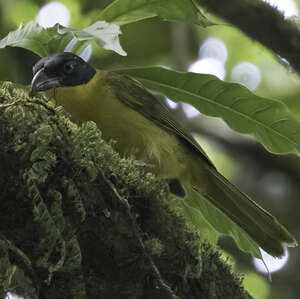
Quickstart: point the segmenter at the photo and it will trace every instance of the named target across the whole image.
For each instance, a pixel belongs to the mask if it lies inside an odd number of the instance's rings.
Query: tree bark
[[[41,98],[30,98],[25,88],[17,88],[11,83],[4,83],[0,88],[0,166],[0,295],[2,299],[8,291],[32,298],[46,299],[71,298],[81,299],[90,298],[122,298],[126,299],[145,298],[201,298],[206,299],[229,298],[252,298],[241,286],[241,280],[220,257],[220,252],[187,228],[183,218],[170,209],[167,185],[130,160],[121,159],[111,146],[102,140],[100,132],[94,123],[88,122],[79,127],[70,122],[61,107],[57,107]]]

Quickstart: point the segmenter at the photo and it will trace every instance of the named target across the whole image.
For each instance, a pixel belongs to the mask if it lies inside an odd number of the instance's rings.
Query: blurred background
[[[164,22],[158,19],[151,19],[128,25],[122,26],[121,44],[128,55],[124,57],[93,46],[86,49],[86,55],[91,57],[91,62],[96,68],[111,69],[126,66],[163,65],[174,69],[215,75],[222,80],[241,83],[258,95],[276,99],[285,103],[300,122],[300,78],[296,75],[283,58],[278,57],[256,42],[248,38],[237,29],[213,15],[208,16],[219,25],[204,28],[173,22]],[[269,153],[250,136],[239,134],[230,130],[224,122],[219,119],[206,117],[187,104],[177,104],[165,99],[179,121],[191,130],[214,162],[221,173],[232,181],[269,211],[280,219],[299,242],[300,236],[300,159],[295,156],[276,156]],[[225,252],[224,258],[229,258],[230,262],[235,270],[245,274],[244,285],[255,299],[292,299],[299,298],[300,288],[300,248],[289,249],[283,259],[276,259],[266,256],[265,260],[272,278],[272,283],[269,279],[267,269],[262,263],[239,251],[230,239],[224,238],[218,243]],[[29,21],[35,19],[44,27],[51,26],[58,22],[63,25],[80,28],[90,25],[100,11],[112,1],[106,0],[99,1],[77,0],[65,0],[54,2],[39,0],[0,0],[0,39],[6,36],[9,31],[16,30],[21,23],[25,24]],[[0,49],[0,80],[11,81],[27,85],[31,83],[32,67],[39,57],[28,51],[17,48]],[[298,21],[300,0],[269,0],[270,5],[275,6],[288,18]],[[15,298],[12,293],[9,298]]]

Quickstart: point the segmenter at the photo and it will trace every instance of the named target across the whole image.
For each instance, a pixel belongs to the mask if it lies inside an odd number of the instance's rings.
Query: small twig
[[[0,247],[7,249],[12,252],[15,256],[19,257],[25,266],[27,270],[30,274],[32,278],[35,283],[35,287],[38,295],[39,291],[39,290],[37,282],[38,281],[37,276],[32,266],[32,263],[29,257],[20,249],[13,244],[13,242],[12,242],[7,239],[0,233]]]

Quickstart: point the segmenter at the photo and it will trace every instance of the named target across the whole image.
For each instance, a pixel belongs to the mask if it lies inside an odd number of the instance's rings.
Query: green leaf
[[[206,236],[207,231],[210,235],[209,239],[210,238],[214,238],[223,235],[232,237],[239,248],[243,251],[252,255],[252,256],[262,259],[258,244],[242,229],[221,211],[212,204],[207,200],[198,192],[187,186],[185,186],[188,192],[188,196],[184,199],[184,203],[186,207],[182,211],[188,220],[193,222],[195,226],[197,226],[201,234],[203,228],[201,222],[206,221],[211,227],[204,226],[204,236]],[[200,221],[198,225],[197,221]],[[211,229],[208,231],[209,227]]]
[[[262,259],[261,253],[258,244],[242,229],[227,216],[198,192],[189,185],[184,185],[187,195],[184,199],[175,197],[170,200],[169,205],[172,210],[184,216],[188,224],[192,226],[192,229],[198,232],[202,239],[214,244],[216,244],[220,236],[229,236],[233,238],[237,246],[243,251],[255,257]]]
[[[154,17],[159,17],[165,20],[172,20],[181,21],[202,26],[206,26],[213,25],[213,23],[209,21],[192,0],[116,0],[104,9],[96,18],[120,25],[131,23],[141,20]]]
[[[40,26],[35,22],[29,22],[24,28],[21,24],[18,29],[9,33],[6,37],[0,40],[0,48],[4,48],[8,46],[26,48],[24,49],[30,50],[42,57],[48,55],[49,53],[47,50],[47,45],[50,39],[49,35],[47,30]]]
[[[103,21],[99,21],[88,27],[81,29],[68,28],[58,24],[50,28],[44,28],[35,22],[33,21],[23,27],[22,25],[15,31],[11,32],[4,38],[0,42],[0,48],[4,48],[8,46],[15,47],[21,47],[31,51],[42,57],[44,57],[54,53],[59,53],[63,52],[68,43],[75,37],[78,41],[76,48],[82,50],[82,46],[94,41],[100,46],[105,49],[112,50],[121,55],[126,55],[126,53],[120,46],[118,37],[121,32],[119,26],[115,24],[110,24]]]
[[[187,221],[187,223],[190,223],[196,231],[198,231],[202,239],[206,240],[210,243],[213,244],[217,244],[218,240],[221,235],[205,218],[201,212],[201,211],[190,206],[186,203],[186,200],[182,200],[181,198],[177,199],[177,203],[180,210],[181,215],[184,215]]]
[[[207,241],[212,244],[216,244],[221,234],[221,233],[216,230],[205,218],[201,212],[198,208],[194,208],[187,204],[186,200],[171,195],[171,199],[168,203],[169,208],[175,213],[185,217],[186,223],[191,226],[191,230],[198,232],[202,239]],[[188,186],[185,186],[185,190],[188,190]],[[201,199],[202,201],[202,196]]]
[[[118,70],[118,72],[129,75],[137,79],[143,83],[145,87],[161,93],[165,95],[172,100],[178,102],[185,102],[191,104],[204,114],[215,117],[221,117],[233,129],[241,133],[252,134],[263,144],[266,149],[273,153],[280,154],[294,153],[299,154],[300,150],[300,125],[283,103],[276,100],[260,97],[254,94],[243,86],[235,83],[224,82],[215,77],[216,76],[191,73],[183,73],[177,72],[160,67],[150,67],[148,68],[134,68]]]
[[[62,35],[66,34],[70,34],[74,37],[81,41],[90,41],[94,40],[99,46],[105,49],[114,51],[121,55],[126,56],[126,52],[122,48],[119,42],[118,36],[121,34],[120,27],[115,24],[110,24],[104,21],[97,21],[92,25],[83,29],[76,29],[64,27],[60,25],[56,25],[58,28],[58,33]]]

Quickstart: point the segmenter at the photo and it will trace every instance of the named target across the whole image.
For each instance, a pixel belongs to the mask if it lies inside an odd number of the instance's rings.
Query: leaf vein
[[[286,140],[295,146],[295,147],[299,152],[300,145],[299,143],[291,138],[286,136],[276,129],[273,128],[264,123],[263,122],[253,118],[243,112],[236,110],[235,110],[230,107],[220,103],[221,102],[216,102],[206,97],[201,96],[197,94],[190,92],[186,90],[182,90],[174,86],[168,85],[164,83],[147,79],[142,77],[134,76],[137,78],[142,81],[153,83],[164,88],[170,89],[175,91],[178,93],[185,94],[189,96],[201,98],[201,100],[202,100],[212,105],[214,105],[218,106],[222,109],[229,111],[246,119],[262,127],[283,139]],[[248,130],[249,133],[253,133],[257,136],[259,136],[255,131],[253,128],[252,130]],[[249,98],[247,97],[241,97],[244,98]]]

